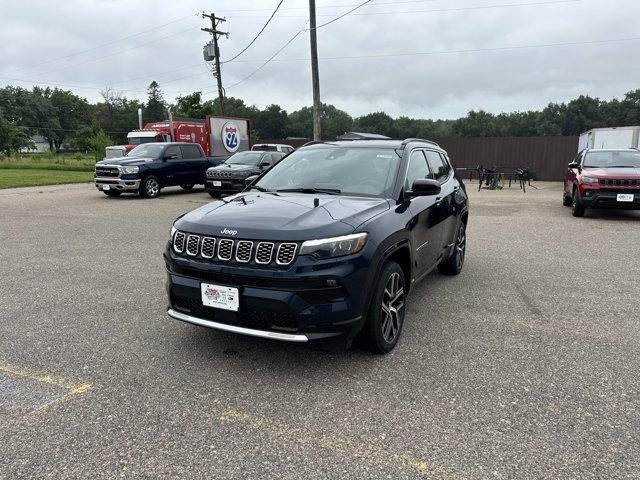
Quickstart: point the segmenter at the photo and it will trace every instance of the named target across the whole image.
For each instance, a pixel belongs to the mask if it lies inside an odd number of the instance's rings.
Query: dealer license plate
[[[212,184],[214,187],[220,187],[222,186],[222,182],[220,181],[213,181]]]
[[[102,188],[102,190],[106,191],[110,190],[110,186],[108,185],[103,185]]]
[[[634,194],[618,194],[617,197],[617,201],[620,202],[633,202],[634,200]]]
[[[236,288],[205,283],[201,283],[202,302],[204,306],[233,311],[239,311],[239,290]]]

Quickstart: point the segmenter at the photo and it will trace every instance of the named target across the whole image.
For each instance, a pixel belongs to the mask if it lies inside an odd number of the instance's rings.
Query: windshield
[[[225,164],[240,165],[248,165],[253,166],[257,165],[259,161],[263,154],[262,152],[256,152],[246,151],[244,152],[240,152],[233,155],[226,160]]]
[[[640,168],[640,152],[636,151],[593,151],[586,154],[583,164],[584,168],[617,168],[625,167]]]
[[[269,170],[254,186],[271,191],[301,190],[313,193],[324,191],[349,195],[376,196],[384,196],[393,185],[398,171],[400,156],[392,149],[370,148],[329,147],[324,146],[295,151]]]
[[[140,145],[131,150],[127,155],[129,157],[146,157],[157,158],[161,153],[165,145],[161,144],[154,143],[154,144],[149,143]]]
[[[128,141],[130,145],[138,145],[148,143],[152,143],[156,141],[156,137],[128,137]]]

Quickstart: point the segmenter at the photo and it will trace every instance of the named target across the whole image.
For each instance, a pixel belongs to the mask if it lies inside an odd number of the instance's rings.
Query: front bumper
[[[581,201],[584,207],[591,208],[636,210],[640,209],[640,189],[631,190],[599,189],[585,189],[582,196]],[[633,194],[634,198],[633,202],[621,202],[617,200],[618,194]]]
[[[95,185],[98,190],[104,190],[104,186],[108,185],[110,190],[121,191],[137,191],[140,186],[140,179],[124,179],[116,177],[95,177],[94,180]]]
[[[244,190],[246,186],[244,178],[240,179],[215,179],[207,178],[205,182],[205,189],[209,192],[224,194],[229,194],[238,193]],[[220,185],[214,186],[214,182],[220,182]]]
[[[169,299],[168,314],[174,318],[201,326],[264,338],[300,343],[313,342],[318,343],[339,341],[351,339],[362,329],[366,307],[366,298],[371,278],[367,264],[361,259],[341,260],[323,263],[311,261],[316,265],[308,267],[304,266],[305,260],[297,261],[289,269],[258,268],[218,265],[175,256],[169,250],[165,255],[167,274],[166,287]],[[238,288],[239,292],[240,307],[238,312],[207,307],[202,304],[201,286],[202,282]]]

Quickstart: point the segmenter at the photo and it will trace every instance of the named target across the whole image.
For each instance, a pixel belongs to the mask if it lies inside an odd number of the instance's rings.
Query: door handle
[[[460,186],[456,186],[455,188],[454,186],[453,192],[456,193],[460,190]]]
[[[436,206],[440,206],[441,205],[443,201],[443,197],[437,197],[435,200],[435,202]]]

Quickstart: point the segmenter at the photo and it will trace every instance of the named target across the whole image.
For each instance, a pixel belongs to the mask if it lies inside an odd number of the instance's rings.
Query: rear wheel
[[[585,213],[585,208],[580,201],[577,187],[573,192],[572,207],[572,215],[575,217],[583,217]]]
[[[361,339],[364,347],[373,352],[381,354],[387,353],[395,347],[401,334],[405,315],[405,303],[406,293],[404,273],[401,267],[396,262],[388,262],[383,266],[372,301],[365,325],[361,334]]]
[[[180,185],[181,188],[185,190],[189,190],[193,189],[194,185],[195,184],[183,184],[185,185]]]
[[[140,188],[140,196],[144,198],[156,198],[159,194],[161,189],[159,180],[154,176],[148,176],[142,181]]]
[[[438,270],[445,275],[458,275],[462,270],[466,253],[466,223],[461,222],[454,247],[454,252],[449,258],[438,265]]]

